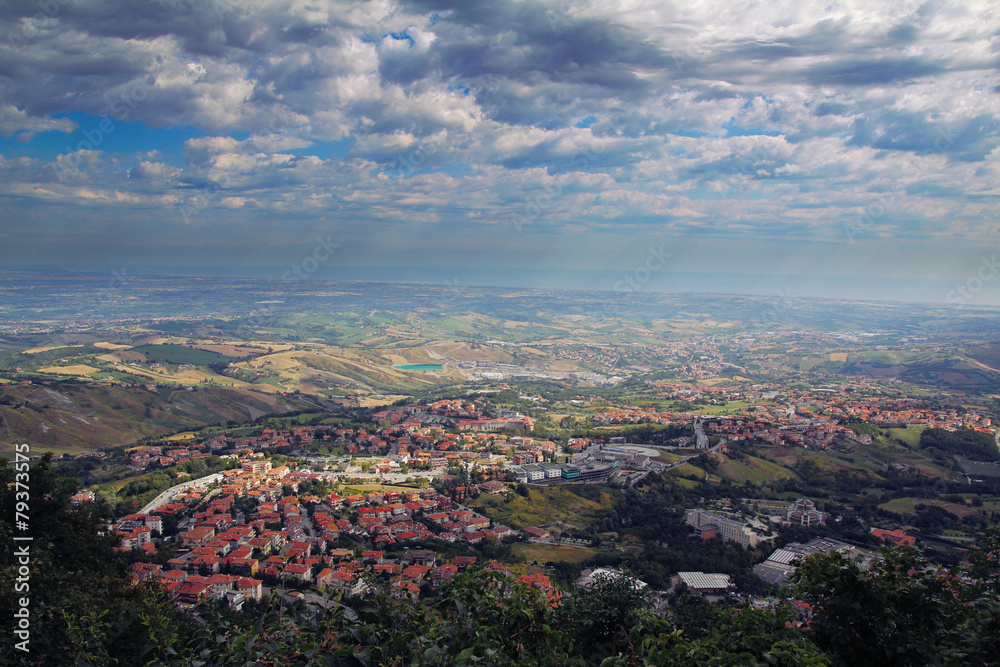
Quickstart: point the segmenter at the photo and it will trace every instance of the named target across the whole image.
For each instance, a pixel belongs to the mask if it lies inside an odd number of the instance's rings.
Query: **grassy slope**
[[[15,443],[29,443],[35,451],[73,454],[133,442],[143,437],[160,435],[187,428],[196,428],[226,420],[247,421],[253,415],[278,413],[299,409],[294,401],[236,389],[210,388],[189,392],[183,390],[161,389],[154,393],[138,389],[110,386],[57,385],[46,386],[33,385],[1,388],[0,392],[10,400],[20,403],[21,407],[1,405],[0,412],[4,424],[0,431],[0,452],[7,453]]]
[[[912,497],[896,498],[880,505],[880,508],[900,514],[908,513],[912,514],[916,512],[915,507],[917,504],[921,504],[940,507],[960,518],[979,513],[974,509],[966,506],[939,500]]]
[[[588,519],[593,518],[602,507],[609,507],[612,501],[610,495],[605,494],[600,503],[583,498],[563,487],[530,487],[530,500],[516,494],[508,504],[500,497],[483,495],[469,503],[494,520],[517,529],[530,525],[538,527],[547,527],[562,523],[578,527],[585,525]]]
[[[747,457],[741,461],[730,459],[725,456],[719,466],[717,473],[739,484],[749,481],[756,483],[764,483],[773,479],[792,478],[798,478],[794,472],[776,463],[755,457]]]
[[[583,547],[526,543],[518,543],[513,545],[513,551],[528,561],[535,561],[543,564],[550,561],[558,561],[574,563],[582,562],[598,552],[594,549]]]

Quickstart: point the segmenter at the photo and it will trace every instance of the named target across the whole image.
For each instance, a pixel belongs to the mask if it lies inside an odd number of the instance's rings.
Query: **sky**
[[[1000,4],[974,1],[757,2],[386,0],[351,2],[284,0],[7,0],[0,3],[0,267],[141,273],[534,286],[632,291],[680,291],[913,300],[972,306],[1000,305]]]

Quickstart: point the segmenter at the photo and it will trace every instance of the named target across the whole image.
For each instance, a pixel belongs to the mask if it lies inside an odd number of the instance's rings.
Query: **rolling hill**
[[[158,388],[154,391],[134,387],[80,385],[53,381],[49,383],[0,387],[0,451],[9,450],[17,443],[28,443],[39,450],[73,454],[131,443],[143,437],[164,435],[178,430],[198,428],[223,421],[243,422],[262,416],[315,408],[292,397],[278,397],[240,389],[210,387],[188,390],[181,388]]]

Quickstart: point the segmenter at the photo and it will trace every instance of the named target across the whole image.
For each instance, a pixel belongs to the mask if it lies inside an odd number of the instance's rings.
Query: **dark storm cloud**
[[[894,83],[904,83],[943,73],[946,69],[942,64],[918,58],[898,58],[860,59],[851,58],[827,64],[821,64],[808,68],[803,74],[803,78],[812,85],[863,86],[883,85]]]
[[[529,2],[512,5],[501,3],[475,3],[413,2],[405,6],[438,13],[440,19],[435,26],[440,36],[432,48],[428,68],[433,67],[445,78],[472,80],[490,76],[532,85],[550,82],[574,85],[593,86],[626,94],[649,89],[650,85],[636,74],[637,69],[648,70],[667,69],[673,65],[669,54],[645,38],[636,29],[605,18],[578,18],[553,11],[553,5]]]
[[[924,115],[894,111],[877,112],[871,117],[862,117],[855,120],[850,145],[860,145],[882,150],[908,151],[919,154],[947,154],[964,161],[982,161],[990,151],[1000,145],[1000,123],[994,116],[982,115],[955,123],[931,122]]]
[[[814,113],[817,117],[828,116],[841,116],[845,115],[849,112],[849,108],[846,104],[838,103],[824,102],[816,106]]]

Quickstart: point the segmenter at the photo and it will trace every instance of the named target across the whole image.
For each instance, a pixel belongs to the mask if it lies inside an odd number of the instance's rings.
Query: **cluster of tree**
[[[64,346],[27,355],[21,355],[20,351],[8,352],[0,356],[0,368],[11,370],[18,367],[24,370],[31,370],[52,365],[64,360],[69,364],[87,362],[90,355],[106,353],[106,351],[95,347],[88,343],[78,347]]]
[[[995,461],[1000,460],[1000,450],[998,450],[995,438],[992,434],[979,432],[972,429],[963,429],[956,431],[949,431],[937,428],[930,428],[921,432],[919,443],[921,449],[936,449],[950,455],[981,461]]]
[[[864,471],[855,469],[847,470],[825,469],[817,465],[815,461],[803,457],[794,468],[796,472],[802,480],[802,493],[809,496],[825,497],[831,493],[858,494],[867,487],[874,485],[875,480]]]
[[[644,580],[654,587],[664,588],[669,586],[671,576],[679,571],[695,571],[718,572],[731,575],[736,583],[745,590],[759,590],[763,583],[750,574],[751,565],[767,556],[759,549],[745,549],[732,543],[719,540],[702,540],[692,536],[692,528],[684,522],[684,508],[696,505],[699,498],[680,486],[651,475],[653,481],[641,490],[631,489],[622,490],[615,500],[614,506],[598,520],[595,528],[601,532],[617,532],[627,534],[643,544],[642,550],[628,550],[620,552],[599,553],[587,561],[587,565],[623,567],[642,573]]]
[[[1000,570],[997,565],[1000,554],[1000,534],[993,532],[984,548],[970,552],[969,565],[949,570],[937,568],[911,549],[889,549],[867,568],[836,553],[808,559],[798,567],[795,575],[799,592],[812,607],[814,612],[809,624],[809,636],[839,665],[996,665],[1000,654]]]
[[[688,463],[701,469],[709,473],[713,473],[717,471],[719,464],[717,459],[708,454],[701,454],[691,459],[690,459]]]
[[[874,438],[878,438],[884,434],[883,430],[877,425],[860,419],[856,417],[850,417],[840,421],[840,424],[856,433],[869,435]]]
[[[749,457],[758,455],[756,449],[750,444],[744,441],[732,441],[726,444],[726,456],[731,459],[741,461]]]

